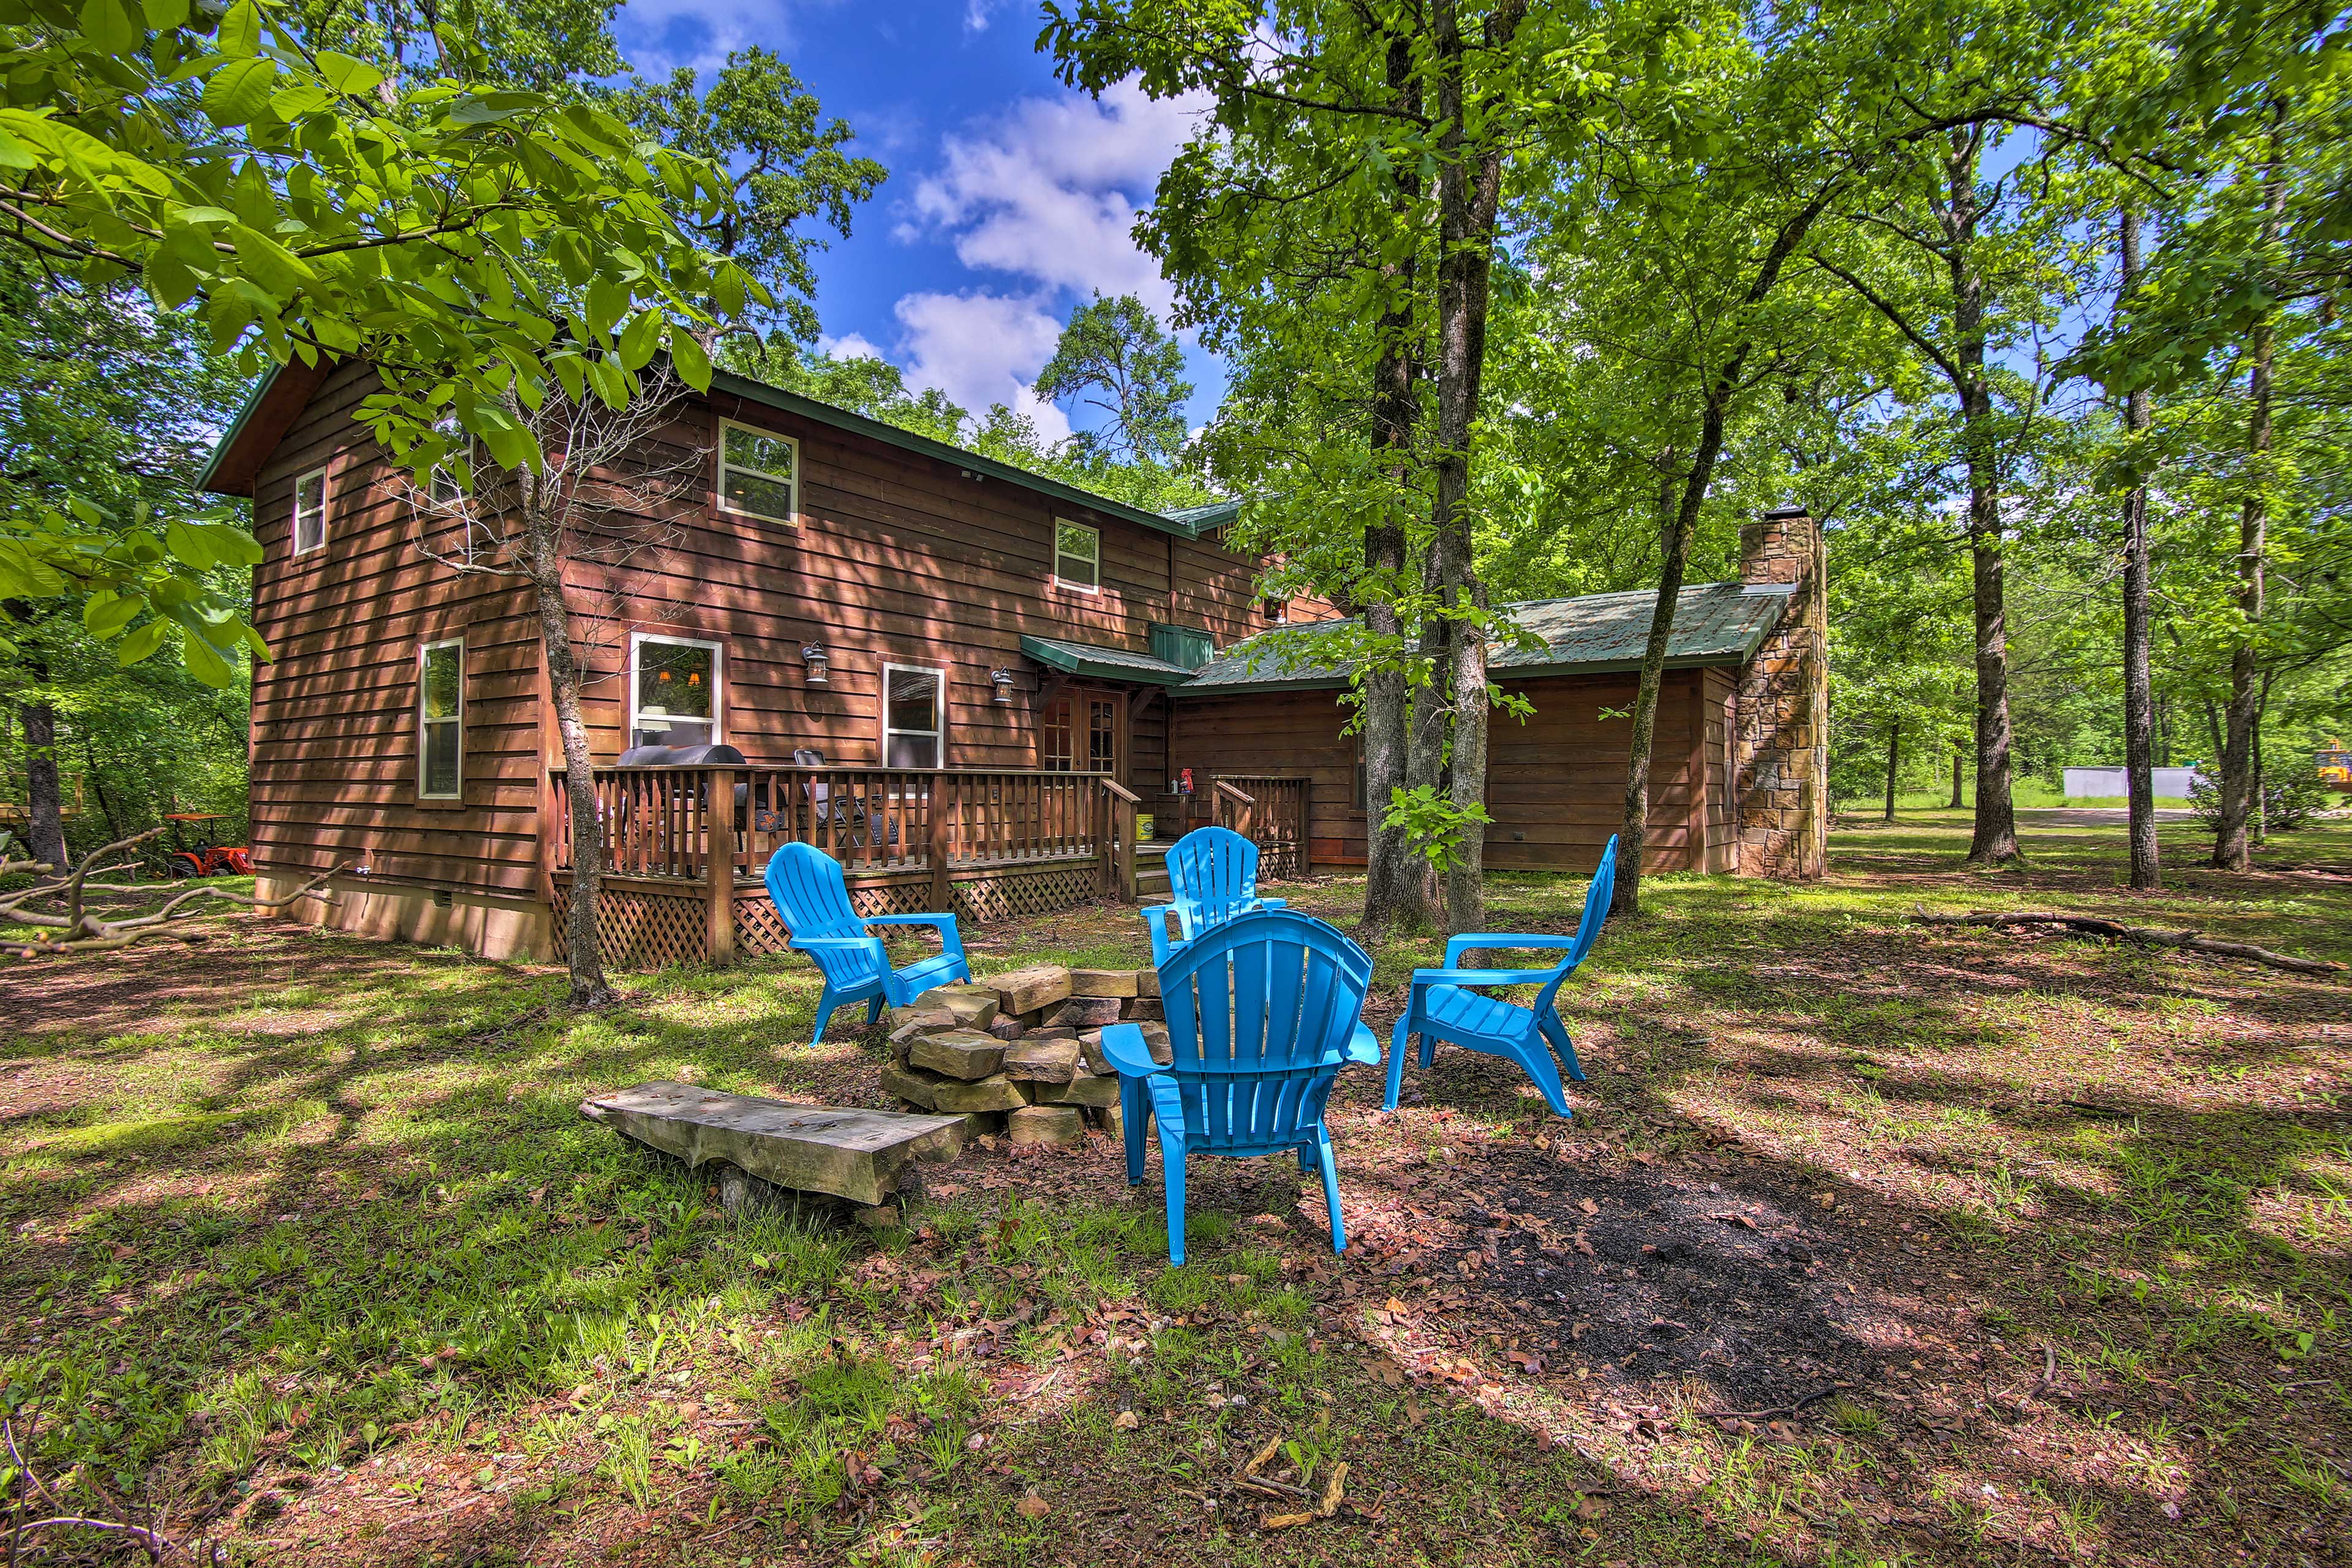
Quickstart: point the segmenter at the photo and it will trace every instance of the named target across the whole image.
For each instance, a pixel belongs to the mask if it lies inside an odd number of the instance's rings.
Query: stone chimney
[[[1784,595],[1783,613],[1741,673],[1736,693],[1734,812],[1738,836],[1738,873],[1779,879],[1811,879],[1824,874],[1828,806],[1828,708],[1825,547],[1820,525],[1804,508],[1782,508],[1742,526],[1740,579],[1749,592]]]

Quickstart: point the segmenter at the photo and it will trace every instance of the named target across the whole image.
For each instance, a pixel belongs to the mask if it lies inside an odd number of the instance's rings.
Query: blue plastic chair
[[[1284,909],[1244,912],[1201,933],[1160,970],[1160,993],[1172,1049],[1172,1065],[1155,1064],[1136,1025],[1113,1025],[1103,1031],[1102,1050],[1120,1077],[1128,1178],[1131,1186],[1144,1179],[1146,1115],[1157,1122],[1162,1154],[1170,1255],[1175,1265],[1184,1261],[1185,1161],[1191,1152],[1241,1157],[1295,1152],[1302,1172],[1321,1173],[1335,1253],[1347,1245],[1332,1146],[1322,1118],[1337,1072],[1349,1064],[1379,1065],[1378,1040],[1359,1017],[1372,968],[1371,958],[1342,932],[1313,917]]]
[[[884,1005],[905,1005],[929,988],[971,978],[953,913],[861,917],[851,905],[840,862],[811,845],[792,842],[774,852],[764,871],[766,887],[789,932],[788,947],[809,953],[824,979],[812,1044],[820,1043],[831,1014],[840,1005],[866,1000],[868,1024],[877,1019]],[[866,934],[866,926],[931,925],[940,930],[943,952],[894,970],[882,940]]]
[[[1141,911],[1150,930],[1155,966],[1165,966],[1172,954],[1213,927],[1246,911],[1286,908],[1285,899],[1258,897],[1255,887],[1260,849],[1254,842],[1233,830],[1214,826],[1190,831],[1172,845],[1166,857],[1171,903],[1147,908]],[[1171,913],[1181,920],[1180,932],[1171,938],[1167,925]]]
[[[1384,1109],[1397,1108],[1409,1037],[1421,1035],[1420,1064],[1424,1070],[1433,1063],[1435,1042],[1442,1039],[1516,1062],[1529,1075],[1557,1115],[1571,1117],[1553,1056],[1573,1081],[1586,1082],[1570,1037],[1558,1012],[1555,998],[1561,983],[1580,964],[1604,924],[1612,892],[1617,838],[1612,835],[1589,886],[1580,927],[1571,937],[1519,933],[1465,933],[1448,940],[1444,969],[1415,970],[1410,983],[1408,1009],[1396,1024],[1391,1040]],[[1567,949],[1558,966],[1543,970],[1471,970],[1457,967],[1465,952],[1487,949],[1521,950]],[[1532,1004],[1526,1007],[1479,994],[1479,988],[1539,984]]]

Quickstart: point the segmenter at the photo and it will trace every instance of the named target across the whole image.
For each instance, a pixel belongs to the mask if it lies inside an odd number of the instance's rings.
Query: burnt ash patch
[[[1803,1195],[1759,1183],[1633,1164],[1622,1173],[1559,1166],[1504,1175],[1491,1202],[1464,1215],[1491,1262],[1463,1286],[1467,1294],[1517,1320],[1521,1332],[1549,1343],[1545,1358],[1558,1366],[1581,1363],[1606,1383],[1653,1387],[1695,1375],[1714,1388],[1719,1407],[1747,1411],[1782,1410],[1827,1388],[1867,1384],[1885,1354],[1872,1347],[1880,1308],[1845,1286],[1862,1249]],[[1532,1232],[1512,1216],[1533,1214],[1550,1221],[1546,1233]]]

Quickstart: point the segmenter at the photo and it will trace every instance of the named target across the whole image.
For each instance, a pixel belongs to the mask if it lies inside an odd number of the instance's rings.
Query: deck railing
[[[1311,779],[1304,776],[1218,774],[1212,783],[1216,822],[1255,841],[1260,847],[1263,875],[1295,875],[1306,870],[1308,861],[1308,816]]]
[[[811,843],[835,856],[850,874],[929,872],[942,900],[955,869],[1048,860],[1093,859],[1101,865],[1106,893],[1132,900],[1136,797],[1107,774],[991,769],[906,770],[871,767],[750,765],[599,767],[593,779],[605,871],[613,876],[726,886],[759,879],[773,851],[787,842]],[[551,778],[558,829],[552,847],[556,872],[572,869],[576,828],[561,768]]]

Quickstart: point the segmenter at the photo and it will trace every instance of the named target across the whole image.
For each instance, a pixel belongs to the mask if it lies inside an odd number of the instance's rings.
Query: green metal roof
[[[1233,500],[1163,513],[1147,510],[780,387],[721,370],[713,372],[711,393],[733,395],[954,465],[972,475],[1013,482],[1038,493],[1165,533],[1192,538],[1232,521],[1240,505]],[[199,489],[207,489],[230,450],[247,432],[255,413],[285,367],[274,366],[252,388],[243,408],[215,447],[198,480]]]
[[[1640,668],[1655,599],[1654,592],[1634,591],[1580,597],[1513,603],[1499,607],[1499,612],[1544,642],[1540,649],[1497,645],[1489,668],[1516,678],[1564,673],[1606,673]],[[1733,582],[1686,587],[1680,592],[1666,661],[1667,668],[1744,665],[1777,621],[1791,589],[1785,585],[1750,585]],[[1272,629],[1223,651],[1184,685],[1185,695],[1225,689],[1294,689],[1341,688],[1349,682],[1348,666],[1323,656],[1316,626]]]
[[[1065,672],[1095,678],[1178,687],[1193,679],[1192,669],[1151,656],[1124,649],[1024,635],[1019,641],[1024,655]]]

